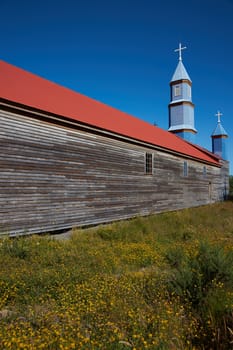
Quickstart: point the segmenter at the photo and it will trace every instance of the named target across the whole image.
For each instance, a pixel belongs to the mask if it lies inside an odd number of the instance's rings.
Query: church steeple
[[[187,49],[180,44],[179,43],[179,48],[174,51],[179,53],[179,61],[175,71],[170,82],[171,96],[171,101],[169,104],[169,131],[183,138],[188,141],[195,142],[195,135],[197,131],[194,126],[194,105],[192,102],[192,82],[183,64],[182,59],[182,50]]]
[[[218,117],[217,125],[211,136],[212,140],[212,151],[215,155],[216,154],[222,158],[222,159],[227,160],[226,140],[228,137],[228,135],[223,127],[221,123],[221,119],[222,113],[221,114],[219,110],[218,112],[214,115]]]

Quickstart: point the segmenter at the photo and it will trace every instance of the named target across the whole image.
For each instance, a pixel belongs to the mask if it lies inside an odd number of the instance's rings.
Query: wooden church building
[[[225,156],[225,144],[227,135],[221,124],[220,117],[216,129],[212,135],[213,153],[195,144],[194,107],[191,98],[192,83],[182,62],[180,45],[179,51],[180,57],[176,70],[170,83],[171,99],[169,106],[169,132],[118,110],[4,62],[0,62],[0,233],[13,235],[46,232],[75,227],[102,223],[144,215],[202,205],[222,200],[227,196],[229,184],[228,180],[229,166]]]

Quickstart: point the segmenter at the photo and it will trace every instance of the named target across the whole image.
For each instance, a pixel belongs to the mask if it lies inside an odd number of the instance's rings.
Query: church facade
[[[38,233],[109,222],[128,218],[207,204],[222,200],[227,196],[229,189],[229,165],[222,151],[227,134],[221,135],[222,129],[221,122],[213,133],[212,140],[215,147],[215,154],[194,144],[191,136],[195,135],[193,107],[191,96],[191,81],[180,59],[177,69],[170,84],[172,93],[169,108],[169,131],[163,130],[139,119],[46,80],[2,61],[0,63],[0,143],[1,147],[0,162],[0,232],[12,235]]]

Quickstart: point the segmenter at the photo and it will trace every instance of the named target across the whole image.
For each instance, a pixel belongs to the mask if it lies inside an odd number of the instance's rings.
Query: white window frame
[[[153,153],[149,152],[146,152],[145,155],[145,174],[148,175],[153,175],[154,160]]]

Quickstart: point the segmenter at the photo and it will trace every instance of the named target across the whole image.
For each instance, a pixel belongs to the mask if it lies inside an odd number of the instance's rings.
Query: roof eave
[[[207,154],[212,158],[213,158],[213,162],[202,159],[198,157],[191,156],[184,152],[179,152],[167,147],[162,147],[154,143],[143,141],[139,139],[130,137],[119,133],[113,132],[104,128],[96,127],[90,124],[81,122],[73,119],[73,118],[66,116],[50,113],[46,111],[40,110],[36,108],[24,105],[0,98],[0,105],[4,105],[10,109],[17,110],[23,112],[28,112],[33,117],[34,116],[38,118],[48,119],[52,120],[77,127],[81,127],[89,131],[96,132],[133,143],[138,144],[152,148],[158,150],[162,152],[166,152],[170,154],[197,161],[217,167],[221,167],[221,164],[218,163],[221,158],[202,148],[188,141],[184,141],[196,148]],[[33,112],[33,116],[31,114]]]

